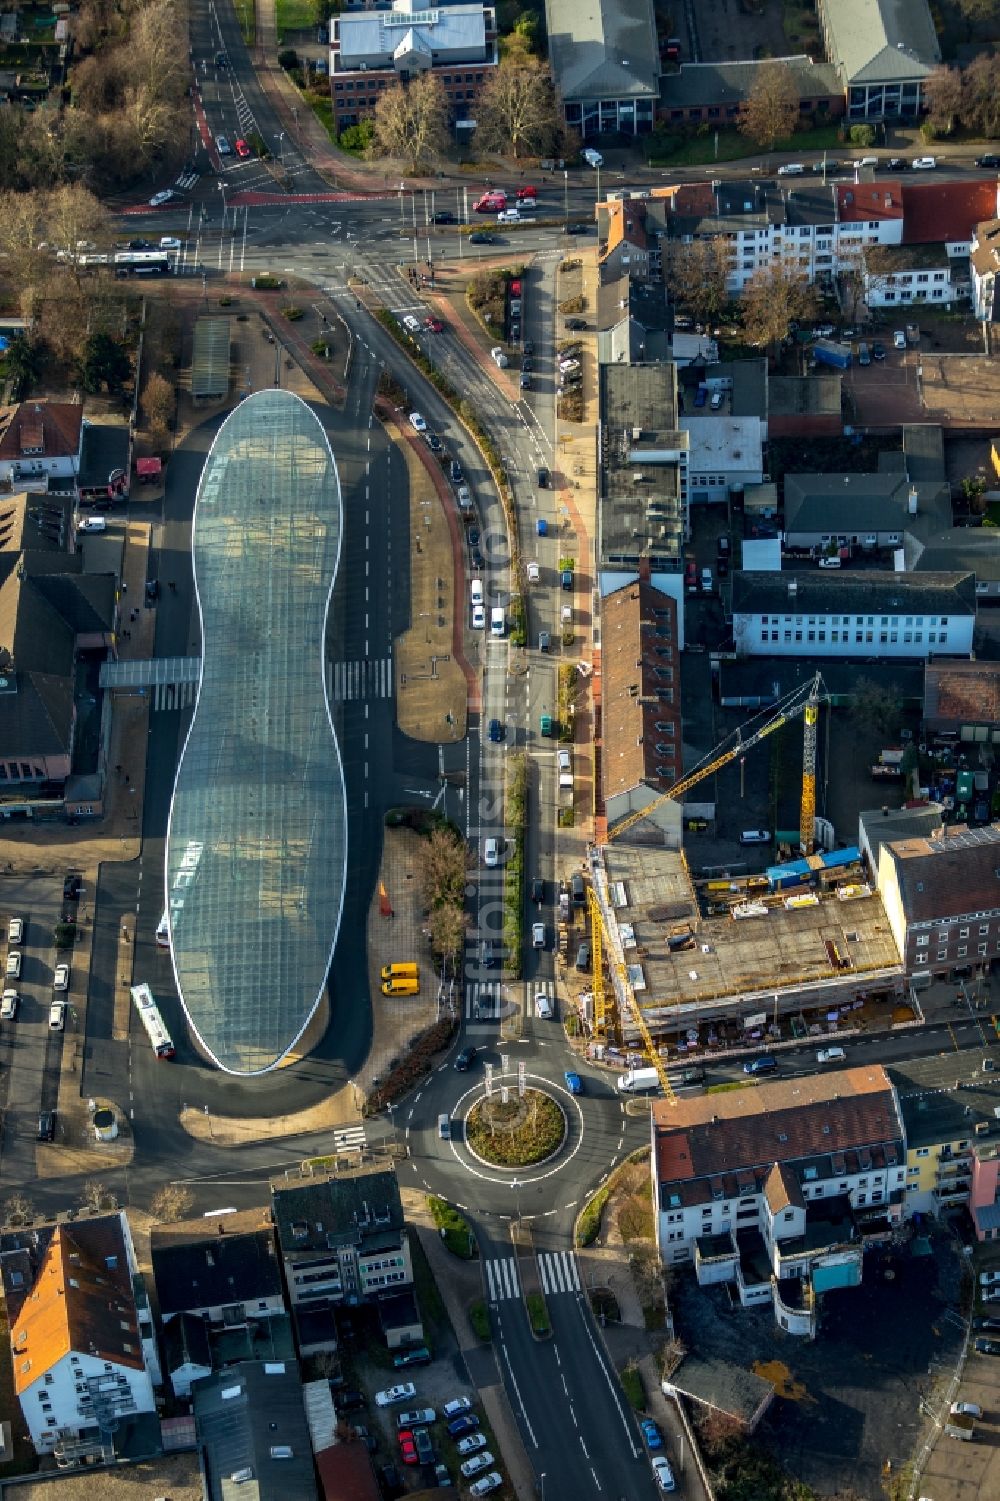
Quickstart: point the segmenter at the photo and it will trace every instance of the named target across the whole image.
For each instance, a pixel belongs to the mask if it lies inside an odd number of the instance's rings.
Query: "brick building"
[[[878,884],[889,924],[908,972],[944,973],[955,968],[976,967],[987,969],[992,960],[1000,958],[1000,824],[974,829],[956,825],[930,838],[905,840],[884,845],[879,851]]]

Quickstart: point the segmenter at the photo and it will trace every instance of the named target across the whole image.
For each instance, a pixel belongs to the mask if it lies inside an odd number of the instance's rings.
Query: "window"
[[[929,1148],[923,1148],[917,1149],[916,1156],[919,1158],[927,1158],[929,1155]]]
[[[942,949],[937,951],[937,962],[945,962],[947,959],[947,951]]]
[[[929,944],[929,935],[923,934],[922,935],[918,935],[916,941],[918,946],[925,947]]]
[[[926,953],[919,953],[915,955],[915,964],[926,964],[928,957]]]
[[[959,928],[959,938],[968,938],[970,930],[968,926],[964,926]]]
[[[957,955],[960,958],[967,957],[968,949],[967,945],[958,946]]]

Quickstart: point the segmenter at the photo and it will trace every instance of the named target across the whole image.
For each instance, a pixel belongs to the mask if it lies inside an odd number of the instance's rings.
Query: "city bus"
[[[156,1056],[161,1059],[170,1059],[174,1057],[175,1051],[171,1037],[163,1021],[148,984],[143,983],[130,987],[131,998]]]

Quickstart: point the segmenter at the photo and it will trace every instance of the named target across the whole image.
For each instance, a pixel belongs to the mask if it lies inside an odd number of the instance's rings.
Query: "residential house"
[[[942,58],[928,0],[818,0],[817,9],[827,56],[836,69],[845,93],[848,119],[853,123],[885,119],[915,120],[924,108],[923,89],[926,79]]]
[[[79,404],[27,401],[16,405],[0,407],[0,486],[34,489],[71,488],[79,466],[82,428],[82,408]]]
[[[764,478],[764,449],[766,424],[757,413],[737,414],[733,409],[734,399],[731,376],[713,378],[708,375],[703,388],[711,397],[692,413],[687,412],[679,418],[681,430],[688,434],[688,496],[690,505],[713,502],[727,504],[733,495],[742,495],[746,486],[760,484]]]
[[[1000,218],[993,216],[976,225],[973,234],[970,252],[970,269],[974,315],[983,322],[994,322],[995,312],[1000,315],[1000,308],[995,305],[995,286],[997,271],[1000,266]]]
[[[628,364],[661,363],[672,358],[672,312],[663,283],[651,281],[635,281],[625,271],[615,279],[601,281],[598,290],[597,325],[597,355],[599,363],[623,363]]]
[[[970,1213],[978,1241],[1000,1240],[1000,1189],[997,1170],[1000,1165],[1000,1084],[995,1073],[982,1071],[982,1054],[977,1052],[913,1060],[887,1069],[897,1094],[905,1130],[907,1154],[906,1213],[939,1216],[964,1208]]]
[[[960,573],[818,572],[737,572],[733,579],[732,608],[735,650],[753,655],[779,656],[804,654],[812,658],[925,658],[929,656],[971,656],[976,613],[975,581],[973,575]]]
[[[996,178],[939,179],[928,173],[929,180],[908,180],[903,194],[904,214],[902,244],[943,246],[948,259],[962,259],[969,256],[978,224],[1000,214],[1000,185]]]
[[[556,91],[563,104],[567,124],[578,131],[584,140],[600,134],[615,133],[634,135],[649,133],[653,127],[659,96],[660,65],[653,0],[598,0],[583,9],[573,0],[546,0],[545,8],[549,55]]]
[[[910,516],[918,516],[919,498],[917,487],[910,484],[904,473],[888,472],[884,473],[790,473],[785,476],[784,509],[784,539],[786,548],[824,553],[843,548],[866,553],[900,547]]]
[[[151,1239],[151,1260],[157,1288],[161,1319],[165,1323],[185,1312],[210,1324],[236,1326],[285,1312],[280,1262],[270,1215],[257,1209],[242,1213],[175,1222],[154,1227]]]
[[[694,62],[682,64],[679,69],[663,72],[660,83],[659,120],[673,127],[689,124],[732,125],[738,118],[742,103],[750,97],[763,69],[777,61],[798,90],[800,115],[804,119],[834,119],[845,113],[844,93],[836,69],[826,63],[814,62],[805,54],[777,59],[739,62]]]
[[[617,283],[625,274],[632,280],[644,280],[662,269],[657,233],[646,235],[646,200],[629,195],[611,198],[607,202],[606,223],[602,223],[597,262],[601,282]]]
[[[474,98],[498,62],[495,9],[477,3],[442,4],[432,9],[422,8],[418,0],[395,0],[390,10],[375,8],[330,18],[329,78],[336,127],[343,130],[373,113],[379,97],[386,89],[431,72],[441,81],[456,122],[474,117]]]
[[[888,920],[908,973],[948,974],[956,969],[987,971],[1000,954],[1000,824],[972,829],[956,824],[926,838],[911,838],[880,846],[877,882]]]
[[[129,427],[123,424],[85,422],[83,426],[77,475],[77,497],[81,504],[94,504],[104,507],[128,497],[131,465],[131,435]]]
[[[301,1381],[294,1361],[247,1361],[196,1382],[193,1389],[195,1428],[203,1462],[208,1501],[229,1501],[243,1483],[249,1486],[255,1501],[316,1501],[318,1496],[310,1435],[305,1414]]]
[[[338,1306],[377,1301],[380,1296],[412,1285],[413,1269],[397,1180],[392,1171],[377,1171],[331,1177],[314,1176],[302,1183],[284,1180],[272,1185],[272,1211],[302,1355],[337,1347],[333,1311]]]
[[[607,364],[599,366],[600,460],[597,529],[597,555],[601,595],[608,594],[638,576],[640,560],[647,560],[652,571],[652,583],[680,600],[682,585],[681,565],[687,521],[687,469],[689,438],[677,423],[677,371],[672,363],[644,365]]]
[[[211,1375],[214,1365],[209,1325],[199,1316],[181,1313],[166,1323],[162,1331],[163,1363],[175,1396],[181,1399],[189,1398],[195,1382]]]
[[[955,302],[967,300],[971,294],[968,258],[950,259],[944,244],[916,244],[898,246],[880,250],[876,264],[870,256],[865,257],[863,276],[864,298],[869,309],[889,308],[916,303],[926,303],[950,308]]]
[[[678,602],[641,578],[603,597],[601,608],[601,666],[602,674],[600,763],[604,814],[609,827],[633,811],[651,803],[683,774]],[[682,810],[678,802],[662,803],[639,827],[654,834],[659,844],[676,849],[681,846]]]
[[[901,1218],[906,1177],[903,1122],[886,1070],[877,1064],[759,1085],[754,1090],[653,1103],[651,1115],[651,1166],[657,1247],[666,1266],[693,1265],[700,1285],[731,1282],[742,1306],[771,1303],[779,1326],[790,1334],[815,1335],[819,1295],[861,1284],[865,1246],[885,1241]]]
[[[928,663],[925,669],[925,683],[922,724],[922,734],[927,741],[944,740],[963,742],[963,748],[978,744],[1000,745],[1000,663],[983,659],[972,662],[950,662]]]
[[[15,1392],[36,1454],[54,1455],[60,1467],[85,1462],[106,1462],[127,1453],[130,1443],[145,1454],[157,1451],[159,1440],[152,1371],[156,1369],[152,1328],[140,1316],[132,1280],[139,1277],[127,1218],[122,1212],[0,1233],[0,1266],[9,1325]]]

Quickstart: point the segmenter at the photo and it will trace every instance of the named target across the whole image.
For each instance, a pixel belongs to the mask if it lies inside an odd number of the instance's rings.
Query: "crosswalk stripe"
[[[581,1285],[575,1256],[570,1252],[558,1252],[556,1253],[538,1253],[538,1263],[543,1289],[546,1295],[580,1292]]]
[[[485,1016],[496,1015],[502,995],[500,981],[491,982],[471,982],[466,989],[466,997],[465,1014],[467,1018],[474,1019]]]
[[[354,701],[370,698],[389,699],[393,692],[392,656],[375,660],[362,659],[349,662],[335,662],[327,664],[327,687],[330,698],[334,701]]]
[[[336,1128],[333,1133],[335,1150],[339,1152],[356,1151],[363,1150],[366,1142],[365,1127]]]
[[[515,1257],[486,1260],[485,1266],[489,1291],[489,1298],[491,1302],[511,1300],[519,1297],[519,1282]]]

